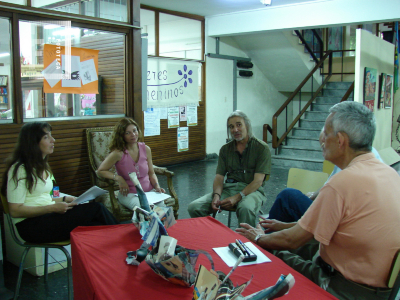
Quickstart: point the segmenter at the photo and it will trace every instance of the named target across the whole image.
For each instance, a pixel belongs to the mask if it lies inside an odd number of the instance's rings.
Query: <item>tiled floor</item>
[[[186,208],[190,202],[207,193],[212,192],[212,185],[218,160],[206,160],[170,166],[167,168],[175,173],[173,180],[175,189],[179,198],[180,205],[179,214],[180,219],[190,218]],[[49,274],[48,284],[45,283],[43,277],[35,277],[25,272],[23,276],[19,299],[24,300],[41,299],[55,299],[53,300],[67,299],[67,290],[66,271],[62,270]],[[270,179],[266,184],[265,189],[267,200],[263,207],[264,214],[268,212],[277,194],[286,187],[288,169],[279,168],[273,166]],[[5,286],[12,291],[14,290],[17,277],[17,267],[5,261],[4,268]],[[218,215],[217,219],[227,225],[228,212],[223,212]],[[236,228],[237,224],[236,214],[232,214],[232,228]],[[161,186],[166,187],[166,183],[162,177],[159,178]],[[400,170],[400,162],[394,169]],[[2,298],[0,289],[0,300],[8,298]]]
[[[175,173],[173,180],[180,204],[179,215],[179,219],[190,218],[186,208],[190,202],[207,193],[212,192],[212,185],[218,160],[213,159],[170,166],[167,168]],[[67,289],[66,271],[62,270],[49,274],[48,284],[45,283],[43,277],[36,277],[24,272],[22,282],[19,299],[24,300],[41,299],[50,299],[59,300],[68,298]],[[274,168],[273,166],[270,179],[266,184],[265,191],[269,201],[264,205],[263,210],[266,214],[272,205],[274,198],[286,185],[288,169]],[[17,277],[18,268],[4,260],[4,268],[5,286],[10,290],[14,291]],[[228,212],[221,212],[217,219],[227,225]],[[237,222],[236,215],[232,213],[232,228],[236,228]],[[162,187],[166,187],[166,180],[160,175],[159,180]],[[2,300],[1,295],[0,290],[0,300]]]

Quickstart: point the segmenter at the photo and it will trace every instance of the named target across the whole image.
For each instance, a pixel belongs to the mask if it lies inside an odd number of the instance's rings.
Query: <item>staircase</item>
[[[321,171],[324,158],[323,158],[319,142],[319,136],[329,112],[330,107],[337,103],[339,103],[351,84],[347,82],[329,82],[323,90],[321,96],[317,97],[315,102],[311,105],[311,109],[305,113],[298,123],[298,127],[293,128],[291,135],[287,136],[286,144],[279,147],[277,155],[272,155],[272,164],[277,166],[298,168],[310,170]],[[353,92],[349,97],[348,101],[353,101]]]

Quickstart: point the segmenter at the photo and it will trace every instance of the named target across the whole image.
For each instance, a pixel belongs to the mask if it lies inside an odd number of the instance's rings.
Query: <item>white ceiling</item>
[[[160,0],[141,0],[141,4],[164,9],[181,12],[199,15],[202,16],[207,16],[230,13],[249,10],[267,8],[267,6],[261,4],[260,0]],[[300,3],[318,1],[322,0],[271,0],[271,7],[291,5]]]

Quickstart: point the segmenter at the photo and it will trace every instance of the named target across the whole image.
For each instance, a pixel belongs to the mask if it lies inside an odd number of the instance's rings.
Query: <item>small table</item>
[[[188,288],[170,283],[154,273],[144,261],[138,266],[127,265],[125,261],[127,251],[138,249],[142,243],[141,237],[134,224],[125,224],[121,225],[86,227],[79,227],[71,232],[71,246],[73,261],[72,267],[73,273],[74,299],[96,300],[101,299],[142,299],[146,300],[155,299],[192,299],[193,287]],[[260,250],[273,262],[254,265],[238,267],[230,278],[234,284],[241,284],[247,281],[254,275],[253,280],[243,293],[244,296],[266,288],[275,284],[281,274],[286,275],[290,273],[295,277],[295,285],[285,297],[286,300],[293,299],[299,300],[318,299],[336,299],[336,298],[290,267],[278,258],[264,250]],[[213,258],[216,270],[220,270],[226,274],[231,270],[211,248],[223,247],[239,238],[244,242],[248,240],[230,229],[223,224],[211,217],[178,220],[175,225],[167,229],[170,236],[177,239],[179,245],[191,249],[200,249],[208,251]],[[210,269],[210,263],[204,255],[200,255],[196,268],[201,264]]]

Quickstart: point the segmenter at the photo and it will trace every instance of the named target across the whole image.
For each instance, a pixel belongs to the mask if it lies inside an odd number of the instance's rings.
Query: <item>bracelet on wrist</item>
[[[65,202],[66,196],[63,196],[63,197],[62,201]]]
[[[212,195],[212,199],[214,196],[214,195],[218,195],[221,200],[221,195],[217,193],[214,192]]]

